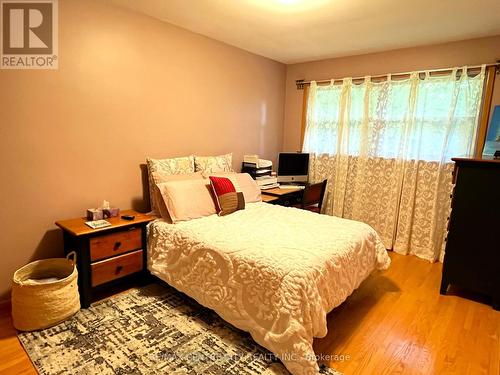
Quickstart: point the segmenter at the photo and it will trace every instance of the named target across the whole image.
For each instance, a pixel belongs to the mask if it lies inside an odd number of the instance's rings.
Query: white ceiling
[[[500,0],[282,0],[109,0],[114,3],[254,53],[285,63],[292,63],[374,52],[393,49],[461,40],[500,34]]]

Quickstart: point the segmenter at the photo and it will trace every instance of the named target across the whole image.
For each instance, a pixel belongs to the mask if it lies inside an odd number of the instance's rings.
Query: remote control
[[[135,216],[133,215],[122,215],[121,218],[125,220],[134,220],[135,218]]]

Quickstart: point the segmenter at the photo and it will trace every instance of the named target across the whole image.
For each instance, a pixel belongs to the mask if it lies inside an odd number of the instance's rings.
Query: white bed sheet
[[[327,333],[327,314],[346,299],[374,269],[386,269],[390,264],[390,259],[377,233],[369,226],[363,223],[296,209],[262,203],[251,203],[243,210],[221,218],[216,215],[170,225],[160,220],[150,223],[148,238],[148,269],[156,276],[195,299],[201,304],[214,310],[224,319],[235,326],[250,333],[255,341],[277,355],[293,375],[317,374],[319,370],[312,346],[314,337],[324,337]]]

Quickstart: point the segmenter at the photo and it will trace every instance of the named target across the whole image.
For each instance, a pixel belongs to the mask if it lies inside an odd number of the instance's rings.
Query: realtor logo
[[[58,5],[57,0],[33,0],[29,1],[3,0],[0,3],[2,27],[1,25],[0,68],[5,69],[58,69]]]

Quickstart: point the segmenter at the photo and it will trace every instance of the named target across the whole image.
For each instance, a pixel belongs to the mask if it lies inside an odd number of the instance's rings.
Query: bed
[[[151,273],[205,306],[214,310],[225,320],[235,326],[250,333],[255,341],[277,355],[293,375],[318,374],[319,370],[312,344],[314,337],[324,337],[327,333],[326,315],[348,297],[374,269],[386,269],[390,264],[390,259],[376,232],[369,226],[363,223],[292,208],[260,203],[248,203],[246,208],[226,216],[213,215],[173,224],[158,220],[150,223],[148,233],[148,267]]]

